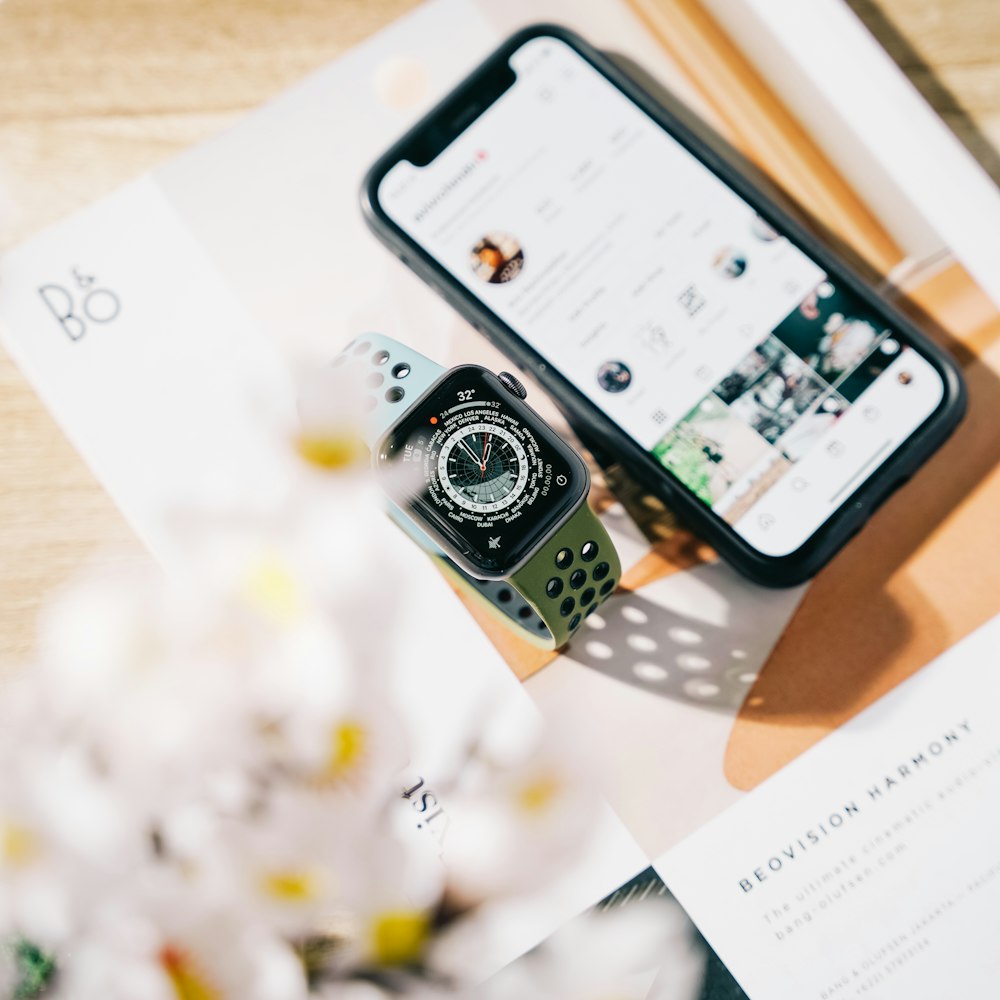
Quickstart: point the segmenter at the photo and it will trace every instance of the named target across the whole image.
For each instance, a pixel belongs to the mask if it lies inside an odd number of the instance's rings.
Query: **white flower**
[[[141,563],[94,571],[66,585],[49,598],[40,615],[37,648],[39,662],[33,669],[42,670],[49,689],[48,717],[58,717],[64,710],[74,719],[100,712],[109,697],[114,695],[139,672],[145,671],[164,650],[156,619],[162,588],[162,578],[150,567]]]
[[[44,616],[41,637],[42,661],[30,671],[42,702],[40,717],[60,741],[82,748],[127,805],[136,826],[148,825],[173,797],[186,798],[211,775],[248,762],[240,756],[252,746],[247,729],[251,722],[242,711],[237,680],[239,663],[229,661],[196,630],[181,628],[175,606],[164,597],[162,581],[151,567],[136,567],[98,576],[65,589]]]
[[[471,903],[529,892],[567,871],[581,855],[596,824],[602,803],[579,760],[553,731],[539,729],[534,733],[521,732],[522,740],[516,749],[508,745],[502,752],[483,747],[478,760],[468,765],[447,797],[450,826],[443,856],[450,889],[460,901]]]
[[[372,983],[363,981],[338,982],[325,985],[315,994],[320,1000],[392,1000],[392,995],[381,988]]]
[[[12,726],[19,713],[5,711],[23,700],[11,691],[11,700],[0,708],[0,728],[5,736],[0,742],[0,761],[5,779],[0,784],[0,941],[13,934],[26,936],[44,947],[65,941],[85,918],[87,898],[106,884],[108,868],[133,862],[139,854],[130,838],[131,831],[114,792],[80,747],[60,745],[40,722],[37,732],[29,726]]]
[[[322,795],[279,788],[268,795],[251,815],[220,825],[215,843],[204,852],[201,861],[205,874],[220,890],[220,896],[234,909],[256,923],[274,928],[290,938],[308,935],[329,920],[342,914],[364,891],[363,870],[358,862],[358,852],[366,849],[366,827],[349,812],[333,807]]]
[[[334,710],[322,712],[306,703],[275,722],[281,743],[278,758],[289,774],[327,799],[328,809],[349,810],[360,823],[366,813],[381,810],[398,795],[398,775],[408,762],[403,723],[390,703],[375,692],[361,690]]]
[[[583,763],[567,754],[555,733],[541,734],[534,714],[525,730],[495,719],[476,733],[480,743],[457,779],[438,784],[451,826],[440,858],[436,839],[399,830],[401,770],[407,763],[406,717],[389,688],[408,644],[393,626],[401,609],[394,575],[403,538],[385,516],[381,495],[351,465],[360,454],[339,413],[314,413],[297,447],[313,464],[287,461],[288,482],[250,512],[178,517],[173,527],[186,542],[185,559],[163,577],[149,565],[103,571],[61,591],[42,618],[38,663],[4,685],[0,714],[0,942],[23,936],[55,955],[55,1000],[305,1000],[310,972],[321,996],[344,1000],[375,1000],[399,985],[421,1000],[451,995],[438,939],[444,914],[527,890],[568,871],[586,842],[601,808]],[[552,990],[569,949],[553,948],[539,980],[561,1000],[574,994]],[[0,998],[18,976],[9,952],[0,951]],[[600,952],[597,936],[576,941],[585,951]],[[620,940],[612,945],[619,956],[634,955]],[[596,972],[583,986],[606,982]],[[335,477],[318,471],[348,467]]]
[[[624,908],[584,914],[564,926],[534,951],[508,967],[480,989],[483,1000],[676,1000],[693,1000],[698,994],[703,973],[703,958],[694,943],[689,922],[680,907],[671,900],[659,899],[629,904]]]
[[[373,983],[361,980],[339,981],[323,985],[313,994],[319,1000],[397,1000],[400,994],[398,991],[391,992]],[[467,1000],[473,1000],[474,994],[452,988],[444,983],[436,986],[410,979],[405,983],[405,996],[410,1000]]]
[[[182,889],[150,891],[147,883],[132,895],[98,907],[87,931],[81,935],[60,964],[54,1000],[167,1000],[303,1000],[308,993],[302,964],[289,946],[268,929],[246,922],[238,912],[201,910],[191,906],[191,895]]]
[[[354,871],[354,884],[349,886],[344,908],[337,918],[321,928],[337,939],[337,944],[317,967],[321,982],[332,980],[341,982],[360,970],[382,970],[392,978],[402,978],[412,985],[414,971],[424,966],[434,939],[436,914],[443,893],[444,871],[437,856],[425,850],[425,844],[409,837],[401,838],[387,832],[387,823],[382,822],[366,830],[363,837],[357,838],[351,860]]]
[[[373,484],[370,476],[354,473],[329,482],[311,483],[268,516],[228,516],[215,522],[201,517],[177,517],[177,534],[185,540],[187,570],[178,572],[184,586],[207,594],[215,608],[224,602],[245,615],[245,625],[256,649],[261,638],[283,639],[318,617],[328,626],[336,629],[349,654],[351,672],[363,677],[383,675],[386,644],[394,641],[390,624],[398,595],[393,572],[400,538],[398,529],[387,519],[385,497]]]
[[[13,944],[9,941],[0,940],[0,997],[6,998],[13,997],[15,988],[19,985],[19,977],[15,953]]]

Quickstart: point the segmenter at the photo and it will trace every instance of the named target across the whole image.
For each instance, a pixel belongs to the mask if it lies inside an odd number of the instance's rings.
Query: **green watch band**
[[[620,560],[606,529],[585,501],[525,565],[505,580],[480,580],[470,575],[440,552],[435,556],[442,571],[481,607],[534,645],[547,649],[557,649],[566,644],[585,618],[592,613],[614,592],[622,574]]]
[[[594,612],[614,590],[621,576],[620,561],[608,532],[585,501],[529,561],[511,576],[511,582],[546,624],[553,636],[553,647],[558,648],[567,642],[585,617]]]
[[[474,602],[537,647],[556,649],[566,644],[582,622],[613,592],[621,576],[621,564],[609,535],[585,499],[521,568],[503,580],[480,580],[455,563],[405,511],[392,504],[389,515],[436,560],[443,572]],[[372,448],[394,423],[445,375],[447,370],[397,341],[380,334],[365,334],[349,344],[337,358],[338,365],[347,362],[359,370],[371,390],[365,428],[366,443]]]

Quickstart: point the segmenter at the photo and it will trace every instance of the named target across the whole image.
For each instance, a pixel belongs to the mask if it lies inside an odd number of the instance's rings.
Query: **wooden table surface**
[[[233,123],[240,115],[417,4],[415,0],[8,0],[0,3],[0,252],[187,146]],[[0,662],[22,656],[30,646],[36,611],[43,595],[101,551],[138,548],[126,524],[7,356],[0,351]],[[993,0],[850,0],[851,4],[942,115],[1000,183],[1000,2]]]

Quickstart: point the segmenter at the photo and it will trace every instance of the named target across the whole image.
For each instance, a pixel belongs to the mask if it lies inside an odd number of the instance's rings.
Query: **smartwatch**
[[[533,644],[553,650],[564,645],[587,617],[613,592],[621,576],[620,561],[608,533],[586,502],[591,479],[582,458],[525,402],[526,390],[514,376],[470,364],[447,369],[385,335],[365,334],[349,344],[333,363],[350,366],[357,375],[365,414],[363,429],[378,480],[391,503],[390,514],[439,564],[452,581]]]

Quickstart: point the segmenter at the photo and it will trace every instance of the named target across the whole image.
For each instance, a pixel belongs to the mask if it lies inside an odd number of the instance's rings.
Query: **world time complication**
[[[438,452],[437,470],[438,480],[447,496],[461,508],[482,513],[504,510],[513,505],[524,492],[528,479],[528,459],[524,448],[516,436],[496,422],[496,415],[491,413],[492,421],[461,425],[451,433]]]
[[[554,480],[552,465],[544,461],[536,436],[496,401],[462,401],[429,420],[426,435],[418,434],[403,446],[403,462],[421,467],[420,483],[426,490],[432,504],[453,521],[471,523],[484,528],[516,520],[541,497],[548,496]]]

